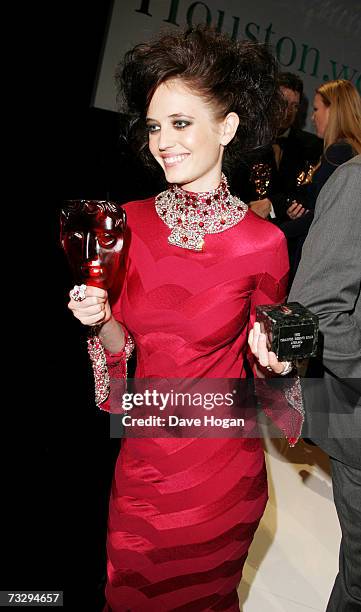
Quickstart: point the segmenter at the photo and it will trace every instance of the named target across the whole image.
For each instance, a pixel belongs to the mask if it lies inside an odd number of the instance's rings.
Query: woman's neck
[[[205,177],[201,179],[180,184],[179,182],[176,186],[184,191],[192,193],[203,193],[212,192],[216,190],[220,185],[222,179],[224,175],[221,171],[217,176],[211,177]]]

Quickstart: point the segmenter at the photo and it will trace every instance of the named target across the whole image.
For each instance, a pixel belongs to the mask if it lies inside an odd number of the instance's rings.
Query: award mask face
[[[104,289],[109,289],[113,283],[119,268],[124,241],[124,236],[126,225],[126,214],[119,204],[112,202],[96,200],[67,200],[61,212],[61,242],[73,272],[75,282],[98,287]]]

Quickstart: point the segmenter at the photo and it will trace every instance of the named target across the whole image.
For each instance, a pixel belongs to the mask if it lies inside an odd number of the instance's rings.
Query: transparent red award
[[[113,287],[122,277],[122,271],[121,260],[124,243],[126,224],[126,213],[118,203],[102,200],[66,200],[61,212],[61,243],[73,273],[74,280],[76,284],[70,294],[75,301],[80,302],[86,298],[86,286],[91,286],[107,290]],[[87,342],[89,355],[92,363],[95,385],[95,401],[98,406],[102,405],[108,397],[110,392],[110,379],[104,349],[98,335],[101,325],[90,325]],[[126,380],[127,373],[125,364],[124,376]]]
[[[75,283],[93,286],[108,290],[113,284],[121,261],[126,225],[126,213],[118,203],[104,200],[66,200],[61,212],[61,243],[73,273]]]

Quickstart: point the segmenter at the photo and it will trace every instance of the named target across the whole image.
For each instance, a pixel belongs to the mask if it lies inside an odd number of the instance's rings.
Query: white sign
[[[237,39],[247,39],[271,44],[283,71],[294,72],[303,79],[305,92],[311,107],[315,88],[326,81],[341,78],[351,80],[361,94],[361,0],[300,0],[293,2],[286,0],[210,0],[203,2],[187,0],[114,0],[93,100],[94,107],[117,111],[114,73],[125,52],[138,43],[148,40],[157,32],[171,28],[176,29],[201,23],[207,23]]]

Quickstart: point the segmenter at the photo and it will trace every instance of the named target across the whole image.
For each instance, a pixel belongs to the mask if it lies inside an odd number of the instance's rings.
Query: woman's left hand
[[[262,333],[258,322],[255,322],[253,327],[250,331],[248,339],[248,343],[253,354],[258,360],[261,366],[273,371],[276,374],[282,374],[287,366],[289,362],[279,362],[274,352],[267,350],[266,334]]]
[[[303,207],[302,204],[298,203],[297,201],[293,200],[292,203],[287,210],[287,214],[292,220],[295,219],[299,218],[304,215],[308,213],[308,210]]]

